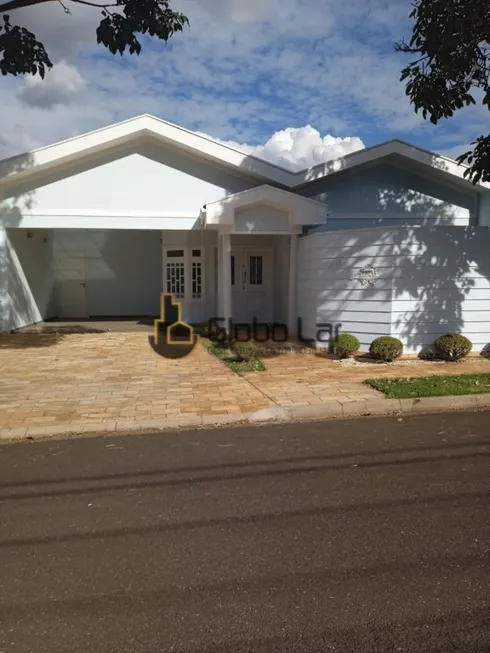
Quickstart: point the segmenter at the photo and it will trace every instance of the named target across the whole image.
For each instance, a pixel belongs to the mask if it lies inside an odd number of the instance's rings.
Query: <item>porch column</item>
[[[228,330],[229,321],[232,317],[232,298],[231,275],[231,252],[230,235],[226,233],[218,235],[218,241],[219,275],[218,278],[218,297],[219,317],[226,321],[221,324]]]
[[[7,233],[0,216],[0,332],[8,332],[10,329],[10,319],[11,315],[8,282],[8,246]]]
[[[288,329],[289,335],[296,335],[297,325],[297,295],[296,291],[297,285],[297,259],[298,239],[298,235],[291,233],[290,240],[289,269],[289,282],[288,305]]]

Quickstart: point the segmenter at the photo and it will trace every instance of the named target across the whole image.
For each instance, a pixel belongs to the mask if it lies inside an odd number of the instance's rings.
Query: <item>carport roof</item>
[[[294,172],[240,151],[201,134],[191,131],[145,113],[140,116],[45,147],[0,161],[0,187],[34,178],[70,163],[86,160],[108,151],[150,141],[175,148],[197,158],[206,159],[264,183],[295,189],[336,173],[374,162],[387,157],[396,158],[412,166],[420,167],[425,173],[441,177],[447,176],[458,183],[476,189],[464,176],[465,166],[458,165],[455,161],[397,139],[388,141],[315,166],[298,172]],[[490,188],[490,184],[480,183],[479,188]]]

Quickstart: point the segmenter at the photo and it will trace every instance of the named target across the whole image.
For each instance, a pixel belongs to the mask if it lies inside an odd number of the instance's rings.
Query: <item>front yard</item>
[[[467,374],[440,376],[431,376],[415,378],[373,379],[368,379],[363,382],[373,389],[383,392],[389,398],[415,398],[437,396],[462,395],[490,393],[490,373],[482,373],[478,374]]]

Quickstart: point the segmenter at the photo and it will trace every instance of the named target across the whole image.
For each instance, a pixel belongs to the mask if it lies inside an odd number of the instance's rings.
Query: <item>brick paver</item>
[[[57,334],[19,334],[0,336],[0,428],[8,429],[64,425],[82,425],[127,420],[150,420],[186,415],[192,416],[248,413],[266,407],[270,403],[264,395],[245,380],[231,371],[199,345],[185,358],[173,361],[159,356],[150,348],[147,335],[143,333]]]
[[[273,401],[284,406],[295,404],[316,404],[334,401],[380,399],[380,393],[361,383],[368,378],[401,378],[471,373],[490,372],[490,360],[481,358],[472,358],[451,364],[414,361],[410,363],[403,361],[386,364],[344,366],[320,353],[310,353],[282,354],[265,358],[266,371],[249,373],[244,376]]]
[[[11,433],[47,429],[54,433],[69,429],[82,431],[101,426],[101,430],[117,430],[136,422],[152,427],[160,419],[205,423],[217,416],[240,416],[272,406],[310,405],[374,399],[380,400],[381,394],[361,384],[368,377],[405,377],[490,371],[490,360],[472,359],[456,364],[408,364],[342,366],[322,355],[311,353],[288,353],[265,358],[266,371],[237,376],[199,344],[186,358],[171,360],[158,356],[149,345],[148,334],[140,331],[73,334],[27,333],[0,336],[0,428]]]

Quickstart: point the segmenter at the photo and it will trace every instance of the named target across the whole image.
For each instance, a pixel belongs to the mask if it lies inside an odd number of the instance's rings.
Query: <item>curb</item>
[[[95,435],[124,434],[142,432],[156,432],[186,428],[194,428],[219,427],[232,425],[261,424],[273,422],[309,421],[342,418],[349,418],[373,416],[403,415],[469,410],[482,410],[490,408],[490,392],[489,394],[431,397],[412,399],[377,399],[340,401],[336,400],[319,404],[301,404],[289,406],[276,405],[250,413],[197,416],[192,415],[152,420],[117,420],[98,423],[49,427],[37,427],[6,429],[0,430],[0,441],[18,441],[91,434]]]

